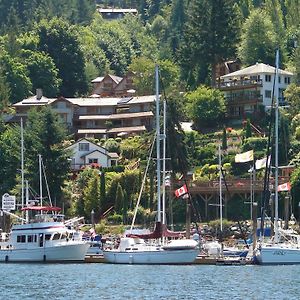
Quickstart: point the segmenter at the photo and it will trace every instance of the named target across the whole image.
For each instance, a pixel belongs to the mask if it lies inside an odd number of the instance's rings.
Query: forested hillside
[[[0,0],[0,109],[3,114],[11,112],[10,105],[36,93],[36,88],[41,88],[46,97],[69,97],[88,96],[91,92],[91,80],[108,73],[122,76],[131,70],[136,74],[134,84],[138,95],[154,94],[154,65],[158,62],[161,72],[162,92],[169,100],[168,133],[171,137],[168,146],[172,169],[179,174],[195,168],[196,179],[210,180],[216,176],[216,141],[222,139],[228,141],[228,150],[224,156],[224,162],[229,176],[241,176],[248,171],[237,167],[234,163],[234,154],[254,148],[259,159],[263,156],[267,138],[254,137],[245,128],[232,128],[225,116],[225,101],[221,92],[215,89],[217,65],[228,60],[240,60],[242,66],[248,66],[259,62],[274,65],[276,48],[280,49],[280,67],[295,73],[295,80],[284,93],[289,106],[282,114],[280,130],[285,133],[281,143],[281,164],[294,163],[298,168],[300,152],[300,47],[300,3],[296,0],[124,0],[120,1],[67,0],[62,1],[50,0]],[[72,138],[58,128],[56,117],[46,110],[41,115],[46,119],[40,119],[36,112],[32,113],[26,137],[29,161],[26,166],[28,173],[35,172],[33,161],[38,151],[30,149],[33,141],[38,141],[39,149],[49,158],[46,164],[57,176],[52,182],[58,201],[63,201],[72,214],[88,215],[96,200],[101,202],[101,207],[96,211],[97,215],[114,202],[119,216],[125,209],[119,205],[126,202],[126,210],[133,207],[140,182],[140,173],[106,175],[106,193],[97,189],[101,179],[90,170],[84,172],[75,184],[66,181],[68,168],[53,168],[56,161],[66,165],[66,157],[62,150],[63,141]],[[17,189],[20,178],[16,171],[19,165],[19,129],[2,123],[0,134],[0,161],[7,173],[0,172],[0,192]],[[129,141],[97,141],[119,153],[125,165],[139,157],[145,161],[150,140],[148,136],[133,138]],[[105,20],[96,9],[98,7],[137,8],[138,16],[127,15],[123,18],[111,21]],[[143,199],[144,209],[153,210],[153,178]],[[292,179],[295,204],[299,199],[300,169],[295,169]],[[180,126],[181,121],[193,121],[195,132],[184,134]],[[55,127],[51,131],[57,133],[56,138],[44,139],[42,128],[47,128],[51,123]],[[267,114],[258,124],[265,128],[268,120]],[[133,190],[124,192],[130,181]]]

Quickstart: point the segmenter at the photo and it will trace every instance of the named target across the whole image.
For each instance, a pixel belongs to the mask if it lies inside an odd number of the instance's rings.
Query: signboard
[[[5,193],[2,197],[2,210],[10,211],[11,210],[15,210],[16,202],[16,197],[14,196],[12,196],[7,193]]]

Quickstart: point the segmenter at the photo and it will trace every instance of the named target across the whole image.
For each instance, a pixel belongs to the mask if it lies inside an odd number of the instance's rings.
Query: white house
[[[261,63],[256,63],[256,64],[234,72],[221,76],[219,81],[218,88],[224,92],[227,103],[228,113],[231,116],[241,117],[246,113],[254,113],[260,104],[266,108],[270,106],[272,102],[272,91],[274,83],[275,73],[275,67]],[[278,72],[278,91],[276,91],[279,98],[279,104],[282,105],[284,104],[283,92],[291,82],[293,77],[293,73],[279,69]]]
[[[96,165],[100,167],[110,167],[116,165],[118,161],[119,157],[117,153],[111,153],[107,151],[104,147],[98,145],[87,139],[83,138],[66,148],[72,152],[71,159],[71,170],[78,170],[85,166],[92,165]]]

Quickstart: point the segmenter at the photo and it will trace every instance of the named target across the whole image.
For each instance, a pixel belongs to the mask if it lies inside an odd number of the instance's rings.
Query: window
[[[285,85],[286,84],[290,84],[290,77],[285,77],[284,80]]]
[[[282,77],[278,76],[278,81],[279,85],[281,82],[281,78]]]
[[[60,236],[60,234],[59,233],[55,233],[53,236],[52,240],[59,240]]]
[[[17,238],[17,243],[25,243],[26,241],[26,235],[18,235]]]
[[[79,151],[89,151],[89,143],[79,143]]]
[[[96,158],[89,158],[89,164],[97,163],[96,164],[98,163],[98,159]]]
[[[271,82],[271,75],[265,75],[265,81],[267,82]]]
[[[50,240],[51,236],[51,234],[45,234],[45,241]]]
[[[271,98],[271,91],[269,90],[265,90],[265,97],[267,98]]]

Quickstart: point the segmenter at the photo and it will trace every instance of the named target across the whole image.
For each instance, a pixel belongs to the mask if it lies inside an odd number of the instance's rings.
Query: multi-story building
[[[271,106],[274,80],[275,76],[275,67],[261,63],[256,63],[256,64],[240,70],[221,76],[217,85],[218,88],[224,92],[226,100],[227,111],[228,117],[235,117],[240,118],[244,117],[248,114],[254,114],[259,112],[259,106],[262,106],[266,110]],[[279,69],[278,84],[278,92],[277,90],[280,105],[284,104],[283,92],[291,82],[293,75],[293,73]]]
[[[103,98],[99,97],[79,98],[66,98],[62,97],[56,98],[47,98],[39,94],[23,100],[13,105],[15,109],[16,113],[11,121],[12,122],[22,117],[26,118],[29,109],[35,107],[39,107],[47,105],[51,106],[62,118],[67,125],[70,131],[74,133],[76,138],[89,137],[99,138],[106,137],[126,136],[134,134],[138,134],[144,132],[153,128],[153,114],[152,109],[155,99],[155,95],[132,97],[125,97]]]

